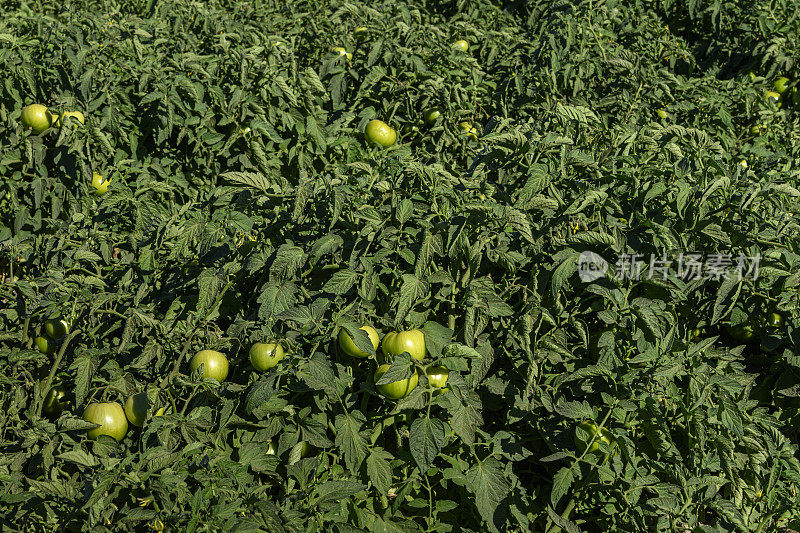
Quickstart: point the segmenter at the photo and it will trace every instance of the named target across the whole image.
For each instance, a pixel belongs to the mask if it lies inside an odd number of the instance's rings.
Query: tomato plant
[[[800,337],[794,319],[800,293],[798,198],[800,187],[800,97],[796,77],[800,23],[790,2],[499,2],[495,1],[291,2],[106,2],[37,0],[4,11],[0,58],[0,363],[3,434],[1,511],[8,529],[63,531],[151,528],[158,531],[299,530],[486,531],[779,531],[800,518]],[[132,432],[115,447],[108,438],[84,439],[92,404],[117,401]]]

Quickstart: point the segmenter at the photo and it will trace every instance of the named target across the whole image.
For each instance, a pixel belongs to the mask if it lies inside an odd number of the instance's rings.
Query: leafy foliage
[[[770,531],[798,525],[800,389],[798,176],[800,115],[792,100],[800,26],[794,3],[675,1],[291,1],[4,1],[0,32],[0,319],[0,425],[2,434],[0,510],[9,525],[32,530],[419,531]],[[676,271],[633,279],[617,272],[586,282],[579,275],[583,253],[605,257],[760,257],[758,276],[685,278]],[[429,356],[423,365],[404,354],[393,359],[386,382],[420,372],[419,385],[397,403],[382,399],[372,379],[378,360],[362,324],[381,331],[422,328]],[[144,390],[151,403],[142,430],[132,426],[123,440],[87,440],[83,409],[95,401],[119,402]],[[44,103],[54,113],[79,109],[86,116],[36,136],[20,123],[23,106]],[[223,384],[188,371],[190,357],[201,349],[221,350],[231,363]],[[279,340],[288,354],[273,370],[257,374],[247,360],[252,343]],[[587,419],[612,432],[615,448],[601,442],[598,455],[576,452],[576,426]],[[398,129],[398,143],[386,150],[364,143],[363,128],[375,117]],[[62,316],[71,328],[50,355],[35,349],[46,320]],[[57,379],[66,384],[68,407],[55,417],[43,412],[43,400]],[[450,369],[446,393],[430,387],[423,368],[433,363]],[[763,99],[776,75],[793,79],[780,107]],[[350,359],[336,348],[341,327],[370,358]],[[755,322],[755,339],[740,343],[727,328]],[[785,327],[769,328],[759,318],[776,309],[787,317]],[[106,195],[93,195],[93,171],[111,181]],[[442,115],[428,127],[422,113],[434,106]],[[460,130],[463,121],[476,127],[476,140]],[[459,38],[470,43],[466,53],[451,46]]]

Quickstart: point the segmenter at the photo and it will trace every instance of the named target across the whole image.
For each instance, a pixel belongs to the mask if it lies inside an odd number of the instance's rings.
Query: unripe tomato
[[[85,125],[85,118],[81,111],[65,111],[60,116],[56,116],[55,121],[53,125],[56,127],[61,127],[65,123],[68,118],[73,118],[79,121],[81,125]]]
[[[405,134],[412,138],[417,137],[415,136],[419,135],[420,131],[419,127],[415,124],[406,124],[403,129]]]
[[[45,396],[42,406],[42,412],[48,416],[58,416],[67,407],[68,403],[65,399],[66,395],[66,391],[63,385],[59,382],[54,380],[53,384]],[[43,385],[46,380],[42,380]]]
[[[792,104],[796,106],[800,105],[800,92],[797,87],[792,87],[789,91],[789,97]]]
[[[128,422],[123,408],[120,404],[113,402],[106,403],[93,403],[87,406],[84,412],[83,419],[88,422],[100,425],[100,427],[88,430],[87,437],[92,440],[96,439],[101,435],[107,435],[120,442],[125,436],[128,428]]]
[[[337,53],[340,55],[345,56],[348,61],[352,60],[352,53],[348,52],[345,48],[341,47],[334,47],[330,49],[333,53]]]
[[[305,441],[301,441],[301,449],[300,458],[304,458],[310,455],[311,449],[310,445]]]
[[[139,427],[143,426],[149,407],[149,401],[146,392],[141,392],[128,397],[124,406],[124,411],[128,421],[133,425]]]
[[[431,366],[426,369],[426,375],[431,386],[435,388],[432,396],[437,396],[445,393],[450,390],[446,385],[450,371],[445,366]]]
[[[459,123],[459,129],[461,133],[466,135],[469,140],[477,140],[477,130],[473,127],[471,123],[465,121]]]
[[[385,148],[387,148],[395,144],[397,137],[396,131],[383,121],[376,119],[372,119],[367,125],[365,131],[365,136],[369,144],[376,143]]]
[[[110,181],[111,180],[104,180],[101,174],[97,172],[93,172],[91,186],[95,189],[94,194],[100,196],[104,195],[107,191]]]
[[[48,336],[53,339],[56,340],[63,338],[69,331],[69,327],[66,321],[62,318],[60,319],[52,319],[47,321],[45,325],[45,331]]]
[[[53,122],[53,116],[45,106],[40,104],[32,104],[23,108],[21,118],[23,125],[27,128],[31,128],[34,133],[39,134],[50,128]]]
[[[781,108],[782,102],[781,104],[782,99],[780,94],[774,91],[765,91],[765,97],[768,102],[770,101],[775,104],[777,108]]]
[[[781,76],[774,81],[773,86],[774,91],[781,95],[783,95],[786,91],[790,82],[789,78]]]
[[[354,36],[358,39],[363,39],[367,37],[368,28],[361,26],[360,27],[356,27],[354,30]]]
[[[752,324],[741,324],[734,326],[728,326],[727,329],[728,334],[736,341],[744,342],[748,342],[754,339],[756,335],[756,331]]]
[[[249,358],[251,363],[255,370],[260,371],[266,371],[276,366],[280,360],[284,359],[285,353],[283,347],[278,343],[255,343],[249,351]]]
[[[382,352],[388,361],[404,352],[408,352],[413,359],[422,360],[426,357],[426,350],[424,332],[418,329],[406,330],[408,331],[392,332],[388,333],[383,339],[381,346]]]
[[[437,120],[441,115],[439,108],[434,107],[424,111],[423,117],[425,122],[428,126],[432,126]]]
[[[666,119],[668,115],[665,109],[664,108],[660,108],[656,110],[656,113],[660,119]]]
[[[750,129],[750,133],[754,135],[760,135],[767,132],[768,129],[766,125],[762,124],[755,124],[757,125],[753,125]]]
[[[416,371],[408,378],[382,385],[376,385],[378,392],[386,398],[394,400],[398,400],[403,398],[409,394],[418,384],[418,375]],[[377,383],[390,367],[390,364],[382,364],[376,371],[374,375],[374,383]]]
[[[776,328],[781,328],[785,325],[785,320],[784,316],[780,313],[776,312],[773,312],[768,314],[765,318],[765,322],[767,327]]]
[[[266,453],[268,455],[274,455],[276,454],[276,450],[272,441],[269,441],[268,446]]]
[[[349,334],[344,328],[341,328],[338,334],[338,343],[341,350],[347,355],[358,358],[367,358],[370,354],[358,348]],[[376,351],[380,342],[380,338],[378,333],[372,326],[366,325],[359,329],[366,331],[374,348]]]
[[[46,337],[38,336],[35,339],[35,343],[37,348],[41,353],[46,354],[52,354],[55,350],[55,346],[51,340]]]
[[[228,375],[229,365],[226,356],[220,352],[212,350],[201,350],[190,360],[190,371],[195,372],[202,364],[203,368],[202,378],[212,378],[220,382],[224,381]]]
[[[615,439],[612,433],[606,428],[598,429],[597,424],[591,421],[584,421],[577,426],[589,436],[587,437],[577,429],[575,430],[574,441],[578,454],[583,454],[585,450],[587,454],[593,454],[599,451],[600,442],[604,442],[612,448],[615,444]]]
[[[445,388],[449,374],[449,370],[443,366],[431,366],[426,369],[426,375],[431,385],[432,386],[438,388]]]
[[[462,40],[458,40],[453,43],[453,47],[463,52],[467,52],[469,48],[469,44],[466,40],[460,39]]]

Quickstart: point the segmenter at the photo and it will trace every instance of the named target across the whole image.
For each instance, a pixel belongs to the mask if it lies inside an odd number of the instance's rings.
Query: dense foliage
[[[0,428],[0,514],[15,531],[328,531],[773,531],[800,523],[800,309],[798,44],[800,15],[795,1],[632,0],[162,1],[0,0]],[[426,358],[376,349],[365,324],[380,333],[421,329]],[[609,261],[606,275],[585,277],[587,251]],[[691,277],[676,266],[687,257],[701,264],[703,275]],[[645,265],[640,276],[614,264],[635,256]],[[651,258],[671,266],[648,276]],[[728,275],[745,258],[744,276]]]

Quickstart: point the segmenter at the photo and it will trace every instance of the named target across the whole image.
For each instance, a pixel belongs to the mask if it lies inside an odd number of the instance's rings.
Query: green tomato
[[[41,353],[46,354],[52,354],[55,350],[55,346],[51,340],[46,337],[40,336],[35,337],[35,343],[37,348]]]
[[[66,321],[63,318],[48,320],[45,325],[45,332],[51,339],[58,340],[64,337],[69,331],[69,327]]]
[[[473,141],[477,140],[477,130],[473,127],[471,123],[466,121],[464,121],[459,123],[458,127],[462,134],[466,135],[468,139]]]
[[[55,121],[53,125],[56,127],[61,127],[65,123],[68,118],[73,118],[79,121],[81,125],[85,125],[85,118],[81,111],[65,111],[60,116],[56,116]]]
[[[376,385],[378,392],[386,398],[394,400],[398,400],[403,398],[409,394],[418,384],[418,375],[416,371],[408,378],[382,385]],[[390,364],[382,364],[376,371],[374,375],[374,383],[377,383],[390,367]]]
[[[450,371],[445,366],[431,366],[426,369],[426,375],[431,386],[434,387],[433,396],[437,396],[445,393],[450,390],[446,385]]]
[[[797,87],[792,87],[789,91],[789,97],[792,104],[796,106],[800,105],[800,92]]]
[[[460,39],[462,40],[458,40],[453,43],[453,47],[463,52],[467,52],[469,49],[469,44],[466,40]]]
[[[101,426],[87,431],[87,437],[92,440],[96,439],[101,435],[107,435],[120,442],[126,435],[128,428],[128,422],[123,408],[120,404],[113,402],[106,403],[93,403],[87,406],[84,412],[83,419],[88,422]]]
[[[258,371],[266,371],[276,366],[280,360],[284,359],[285,352],[282,346],[278,343],[270,342],[272,343],[257,343],[253,345],[249,351],[249,359],[254,369]]]
[[[124,410],[127,420],[133,425],[139,427],[143,426],[149,407],[149,401],[146,392],[141,392],[127,398],[124,406]]]
[[[600,447],[600,442],[604,442],[611,447],[615,446],[615,439],[612,433],[606,428],[599,429],[596,423],[592,421],[584,421],[577,426],[581,430],[576,429],[574,437],[574,443],[579,454],[594,454],[598,452]]]
[[[361,26],[360,27],[356,27],[353,32],[355,37],[358,39],[363,39],[367,37],[368,29],[367,27]]]
[[[734,326],[728,326],[727,331],[731,338],[737,341],[744,342],[749,342],[753,340],[756,335],[755,328],[750,324],[741,324]]]
[[[45,106],[40,104],[33,104],[23,107],[21,119],[24,126],[31,129],[34,133],[39,134],[45,131],[51,127],[54,121],[53,116]]]
[[[425,123],[429,126],[434,125],[438,119],[442,115],[438,107],[434,107],[424,111],[423,116]]]
[[[780,108],[782,104],[782,99],[780,94],[774,91],[766,91],[764,96],[767,100],[775,104],[777,108]]]
[[[340,328],[338,335],[338,343],[341,350],[346,354],[352,357],[361,358],[367,358],[370,354],[361,350],[357,347],[347,331],[343,328]],[[380,342],[380,338],[378,333],[373,327],[366,325],[360,328],[360,329],[366,332],[369,337],[374,349],[377,350]]]
[[[431,385],[436,388],[445,388],[449,374],[449,369],[443,366],[431,366],[426,369],[426,375]]]
[[[345,48],[341,47],[335,47],[331,48],[332,53],[336,53],[342,56],[345,56],[348,61],[351,61],[353,56],[352,53],[348,52]]]
[[[424,332],[418,329],[406,330],[408,331],[392,332],[388,333],[383,339],[381,346],[382,351],[385,357],[389,360],[407,351],[413,359],[422,361],[426,355],[426,349]]]
[[[397,137],[396,131],[383,121],[376,119],[372,119],[367,125],[365,131],[365,136],[369,144],[377,144],[385,148],[387,148],[395,144]]]
[[[789,78],[781,76],[774,81],[773,86],[774,91],[781,95],[783,95],[786,91],[790,82]]]
[[[276,450],[274,445],[270,439],[266,453],[268,455],[276,455]]]
[[[104,180],[101,174],[97,172],[93,172],[92,178],[91,185],[95,190],[93,194],[100,196],[104,195],[107,191],[110,181],[111,180]]]
[[[212,378],[220,382],[224,381],[228,374],[229,366],[226,356],[220,352],[212,350],[201,350],[193,357],[190,363],[190,371],[195,372],[202,364],[203,368],[203,378]]]
[[[59,381],[54,380],[53,384],[45,396],[42,406],[42,411],[45,415],[55,417],[61,414],[67,406],[69,402],[65,399],[66,395],[66,389]],[[42,386],[46,380],[42,379]]]
[[[767,132],[768,130],[767,126],[764,124],[755,124],[757,125],[753,125],[750,129],[750,133],[754,135],[761,135]]]
[[[770,312],[765,318],[765,323],[767,327],[774,328],[781,328],[785,325],[785,320],[784,316],[780,313],[776,312]]]
[[[666,119],[668,115],[665,109],[664,108],[660,108],[656,110],[656,113],[660,119]]]

